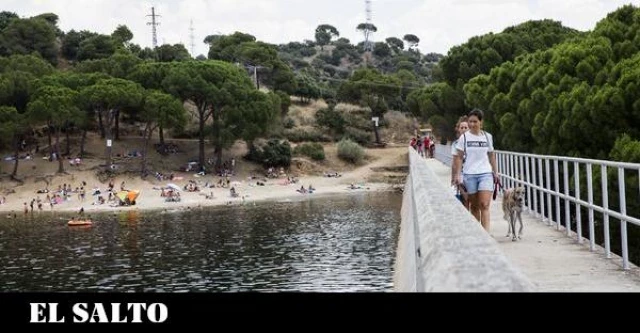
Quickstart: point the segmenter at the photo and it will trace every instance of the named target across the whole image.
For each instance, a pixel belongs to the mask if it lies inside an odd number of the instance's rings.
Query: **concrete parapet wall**
[[[531,282],[507,260],[495,241],[457,200],[448,186],[441,183],[422,158],[413,149],[409,148],[410,175],[405,186],[402,210],[402,220],[395,267],[394,284],[395,292],[519,292],[534,291]]]

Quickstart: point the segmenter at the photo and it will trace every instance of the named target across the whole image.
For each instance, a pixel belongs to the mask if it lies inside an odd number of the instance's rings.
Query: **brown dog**
[[[503,197],[502,207],[504,214],[504,219],[508,222],[509,230],[506,237],[512,236],[512,242],[522,238],[523,224],[521,214],[524,203],[525,191],[523,187],[516,187],[516,188],[505,190]],[[521,224],[517,236],[515,231],[516,223],[517,218]]]

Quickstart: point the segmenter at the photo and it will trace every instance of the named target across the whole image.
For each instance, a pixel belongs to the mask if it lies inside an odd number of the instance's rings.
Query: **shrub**
[[[365,131],[371,132],[373,128],[373,122],[371,121],[371,117],[365,117],[361,115],[351,114],[353,113],[347,113],[344,117],[347,126],[359,129]],[[382,122],[380,122],[379,127],[382,127]]]
[[[246,158],[249,160],[260,164],[264,167],[289,167],[291,163],[291,147],[289,142],[276,139],[271,139],[266,144],[260,145],[253,145],[250,149],[249,153]]]
[[[291,128],[295,127],[295,120],[290,117],[288,117],[284,119],[283,124],[284,128],[289,129],[293,129]]]
[[[341,113],[332,108],[324,108],[317,111],[316,116],[316,123],[320,126],[328,128],[336,133],[340,134],[344,133],[345,120]]]
[[[297,146],[294,150],[294,155],[302,155],[307,156],[314,160],[319,161],[324,160],[325,158],[324,148],[321,144],[317,143],[307,143]]]
[[[290,96],[286,93],[282,91],[276,91],[276,95],[280,98],[280,105],[281,115],[286,116],[292,103],[291,102]]]
[[[296,128],[294,129],[287,129],[284,131],[284,135],[289,141],[297,143],[302,142],[332,142],[332,138],[325,135],[318,130],[313,128],[308,129]]]
[[[369,132],[361,130],[357,128],[347,127],[344,134],[343,139],[349,139],[360,145],[365,146],[369,144],[373,141],[373,132]]]
[[[363,148],[355,142],[349,139],[343,139],[338,143],[337,147],[338,157],[341,159],[350,163],[357,164],[361,162],[364,159],[365,153]]]
[[[310,57],[316,54],[317,52],[315,48],[307,47],[306,48],[302,48],[300,51],[300,54],[304,57]]]

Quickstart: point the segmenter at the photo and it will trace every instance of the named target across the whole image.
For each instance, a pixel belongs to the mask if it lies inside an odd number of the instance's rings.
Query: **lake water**
[[[15,219],[0,218],[0,291],[160,292],[297,291],[322,292],[342,292],[391,291],[400,219],[401,195],[394,193],[365,193],[346,196],[317,197],[294,202],[260,203],[256,205],[210,208],[193,211],[163,212],[119,212],[94,216],[94,225],[90,227],[67,227],[68,216],[45,214]]]

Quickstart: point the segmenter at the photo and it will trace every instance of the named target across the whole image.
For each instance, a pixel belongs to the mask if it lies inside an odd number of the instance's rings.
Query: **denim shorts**
[[[483,174],[463,175],[463,182],[466,188],[468,194],[474,194],[480,191],[487,191],[494,192],[494,181],[492,173],[485,173]]]

